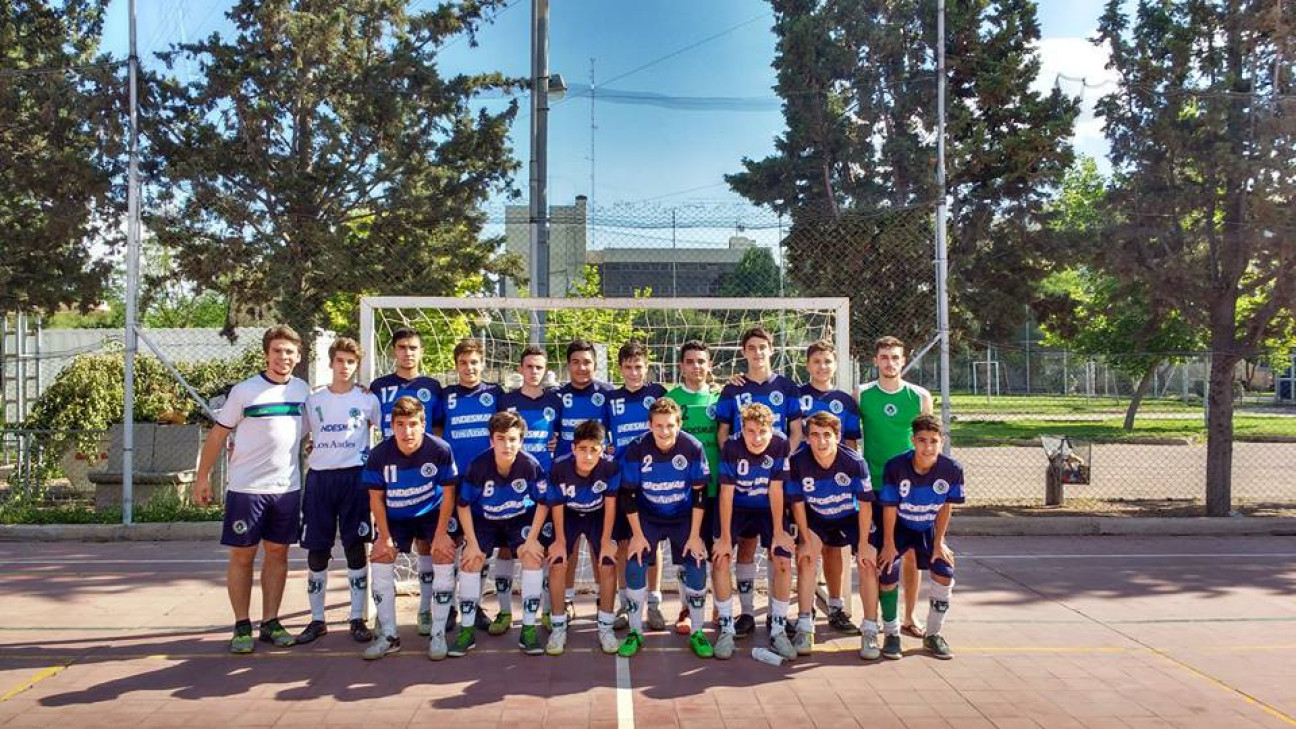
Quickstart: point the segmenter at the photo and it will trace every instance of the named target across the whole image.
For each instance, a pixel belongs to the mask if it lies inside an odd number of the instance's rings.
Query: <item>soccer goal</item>
[[[744,331],[759,324],[774,336],[773,370],[805,382],[805,348],[820,338],[834,342],[839,364],[837,386],[850,393],[854,390],[849,354],[849,300],[845,298],[545,298],[421,297],[362,297],[360,315],[362,341],[366,349],[362,377],[367,382],[392,369],[391,335],[401,327],[419,331],[424,349],[423,370],[448,384],[455,381],[452,350],[463,338],[474,337],[483,343],[486,355],[484,379],[513,387],[519,356],[528,344],[537,343],[547,348],[554,382],[565,382],[565,346],[576,337],[591,340],[599,351],[597,378],[618,383],[616,349],[633,338],[646,346],[650,353],[651,379],[669,386],[680,381],[679,346],[694,338],[707,344],[712,353],[715,377],[721,381],[744,367],[739,342]]]

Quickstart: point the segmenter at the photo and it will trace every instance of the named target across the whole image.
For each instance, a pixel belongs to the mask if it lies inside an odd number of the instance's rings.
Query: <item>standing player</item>
[[[396,620],[394,563],[398,553],[408,553],[414,540],[420,538],[430,545],[432,567],[430,585],[434,598],[430,623],[428,657],[436,661],[446,656],[446,628],[453,596],[455,546],[450,534],[450,523],[454,508],[458,476],[449,446],[441,439],[426,432],[425,407],[418,399],[402,395],[391,407],[393,436],[376,446],[365,465],[362,478],[369,490],[370,504],[376,527],[375,543],[371,555],[374,600],[378,614],[379,634],[364,652],[365,660],[376,660],[401,649]]]
[[[881,489],[884,465],[892,458],[910,450],[911,422],[919,415],[933,413],[933,400],[928,390],[901,379],[905,364],[905,344],[895,337],[886,336],[876,340],[874,362],[879,374],[878,380],[863,385],[859,399],[863,446],[874,487]],[[924,636],[923,628],[916,623],[914,615],[920,584],[920,577],[913,555],[909,554],[903,559],[902,584],[905,606],[901,633],[918,639]],[[880,524],[882,507],[874,503],[874,522]],[[893,591],[883,595],[883,600],[896,600],[897,594]]]
[[[638,341],[629,341],[618,350],[618,363],[624,384],[608,395],[608,426],[614,454],[619,458],[630,444],[649,431],[649,410],[653,403],[666,395],[665,389],[660,383],[647,383],[648,355],[646,348]],[[650,630],[665,630],[665,620],[660,610],[660,568],[654,558],[646,576],[649,588],[647,624]],[[618,515],[613,537],[619,541],[617,573],[623,581],[625,573],[626,548],[630,534],[625,513]],[[627,596],[624,590],[621,595],[623,613],[628,607]]]
[[[786,624],[791,578],[790,560],[795,546],[788,533],[783,488],[788,473],[788,440],[773,430],[773,414],[767,406],[757,403],[745,407],[741,412],[744,425],[741,437],[726,441],[722,448],[721,483],[713,556],[713,587],[719,614],[720,635],[714,649],[715,657],[725,659],[732,657],[735,634],[732,613],[730,563],[732,547],[738,539],[754,539],[767,548],[772,570],[770,612],[771,617],[770,638],[771,648],[786,659],[795,659],[797,652],[788,639]]]
[[[380,401],[383,416],[382,437],[389,438],[393,436],[392,415],[395,402],[402,397],[413,397],[424,406],[424,423],[427,433],[432,434],[439,419],[442,387],[436,379],[421,374],[423,350],[419,333],[411,328],[399,328],[392,335],[393,352],[396,368],[394,373],[374,379],[369,387]],[[433,562],[430,545],[423,539],[416,537],[413,544],[418,560],[420,592],[420,604],[418,616],[418,634],[427,637],[431,632],[433,590],[431,584],[433,577]]]
[[[705,503],[705,488],[710,479],[708,465],[700,443],[690,435],[680,432],[681,416],[678,405],[667,397],[653,402],[650,411],[650,431],[629,445],[622,456],[622,479],[620,505],[625,511],[631,531],[626,564],[626,582],[628,589],[630,631],[618,651],[619,657],[632,657],[640,650],[644,639],[642,611],[647,585],[647,570],[657,559],[658,544],[669,540],[673,564],[684,564],[684,588],[689,601],[692,626],[690,646],[699,658],[711,658],[714,650],[702,629],[706,590],[706,549],[701,534]]]
[[[840,446],[841,423],[832,413],[820,412],[807,419],[808,447],[792,455],[787,490],[801,542],[798,552],[798,592],[800,612],[795,643],[798,654],[808,656],[814,649],[814,630],[812,614],[817,560],[825,547],[850,547],[857,557],[861,598],[864,609],[860,656],[868,660],[877,659],[877,551],[869,541],[873,525],[871,508],[860,503],[874,500],[867,465],[856,452]]]
[[[722,390],[716,408],[718,427],[717,437],[721,444],[742,431],[741,409],[754,403],[765,404],[774,415],[773,427],[788,438],[790,452],[796,452],[802,440],[801,412],[799,402],[800,392],[795,382],[773,372],[771,361],[773,350],[773,338],[763,327],[757,326],[746,331],[740,341],[741,350],[748,367],[742,385],[728,383]],[[747,637],[754,629],[754,589],[756,574],[755,554],[758,546],[754,539],[741,539],[739,543],[735,572],[742,612],[735,624],[737,637]]]
[[[378,398],[353,383],[362,353],[357,341],[341,336],[328,349],[332,378],[330,385],[312,393],[306,400],[305,415],[312,442],[303,500],[303,529],[300,544],[306,551],[309,571],[307,590],[312,620],[296,638],[298,644],[310,643],[326,634],[325,605],[328,570],[333,543],[339,532],[347,562],[350,591],[350,634],[358,642],[369,642],[373,636],[367,626],[368,578],[366,547],[372,534],[368,492],[361,480],[361,472],[370,448],[372,430],[382,422]]]
[[[500,410],[514,412],[521,416],[527,425],[523,440],[523,450],[535,458],[546,473],[552,465],[554,442],[557,438],[563,413],[563,401],[555,391],[545,389],[542,384],[547,371],[547,357],[543,349],[536,345],[529,345],[523,350],[518,370],[522,377],[522,386],[518,389],[505,393],[500,402]]]
[[[503,411],[492,416],[489,425],[492,448],[474,458],[462,480],[458,502],[458,512],[465,542],[459,575],[459,594],[463,625],[447,655],[461,658],[475,647],[475,616],[481,592],[481,573],[486,561],[496,548],[507,548],[518,552],[522,562],[523,626],[519,642],[520,648],[529,655],[539,655],[545,651],[539,640],[536,622],[542,599],[544,550],[538,545],[549,544],[552,526],[545,523],[548,509],[544,504],[547,487],[545,474],[536,458],[524,451],[527,424],[517,412]]]
[[[954,554],[944,542],[954,503],[964,503],[964,474],[960,463],[941,454],[943,433],[940,420],[930,414],[917,416],[911,423],[913,450],[890,459],[884,468],[884,484],[879,495],[883,510],[883,524],[871,538],[880,551],[877,563],[880,569],[885,638],[882,655],[889,659],[899,659],[902,655],[894,595],[899,577],[901,555],[913,552],[918,569],[930,570],[929,609],[923,645],[927,652],[940,660],[954,657],[940,631],[949,608],[954,578]]]
[[[587,420],[576,426],[571,453],[556,459],[549,478],[548,503],[554,530],[554,543],[550,550],[551,581],[559,574],[566,573],[565,562],[575,562],[580,539],[583,535],[589,547],[599,590],[597,623],[599,643],[604,653],[616,653],[620,645],[614,633],[615,616],[612,612],[617,583],[615,573],[616,545],[611,536],[616,514],[616,497],[620,482],[620,466],[613,457],[605,453],[606,430],[598,420]],[[555,624],[546,647],[548,655],[560,655],[565,648],[566,632]],[[554,615],[560,612],[555,593]]]
[[[830,412],[842,422],[842,445],[857,451],[861,430],[858,403],[850,394],[834,388],[837,369],[836,353],[833,343],[827,340],[818,340],[807,347],[806,358],[810,382],[801,387],[800,406],[804,418],[819,412]],[[845,548],[826,547],[823,555],[823,572],[828,591],[828,625],[834,629],[848,635],[858,635],[860,631],[850,620],[843,596],[850,593],[849,570],[845,569]]]
[[[558,443],[555,449],[555,459],[571,453],[575,438],[575,431],[580,424],[592,420],[602,424],[606,433],[607,421],[607,397],[614,388],[611,384],[594,380],[596,362],[594,345],[586,339],[576,339],[568,345],[566,353],[569,382],[558,389],[558,393],[563,402],[562,419]],[[564,610],[569,620],[574,619],[575,580],[579,563],[579,551],[569,551],[564,578],[565,590]],[[587,541],[592,558],[602,545]]]
[[[279,622],[278,613],[286,580],[288,547],[297,537],[300,507],[299,448],[303,438],[302,408],[309,394],[309,385],[292,374],[301,357],[301,339],[293,329],[283,325],[269,328],[262,337],[266,370],[233,386],[202,449],[194,486],[194,499],[203,505],[212,502],[210,474],[231,432],[234,437],[234,450],[229,462],[222,544],[230,548],[226,585],[235,618],[234,635],[229,646],[232,653],[250,653],[255,648],[249,616],[254,564],[259,545],[265,541],[261,576],[262,604],[261,640],[282,647],[293,645],[294,639]]]

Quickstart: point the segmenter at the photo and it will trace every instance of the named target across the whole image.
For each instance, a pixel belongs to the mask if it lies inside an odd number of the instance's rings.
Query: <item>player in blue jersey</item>
[[[786,622],[791,582],[791,557],[796,545],[788,533],[783,489],[788,467],[788,442],[785,436],[773,430],[773,413],[764,404],[754,403],[741,410],[744,426],[741,437],[727,441],[722,445],[719,502],[715,522],[715,544],[713,548],[713,586],[720,633],[714,648],[715,658],[727,659],[733,655],[735,631],[731,602],[732,580],[730,571],[733,546],[739,538],[755,539],[767,549],[773,575],[770,586],[770,643],[773,650],[789,660],[798,656],[787,635]]]
[[[606,430],[598,420],[587,420],[576,426],[571,453],[555,460],[549,479],[548,502],[554,530],[554,544],[550,549],[551,581],[566,571],[563,565],[576,561],[580,539],[584,537],[589,547],[599,590],[597,623],[599,643],[604,653],[616,653],[620,645],[614,633],[615,616],[613,610],[617,582],[615,574],[616,544],[612,537],[620,479],[620,466],[613,457],[605,453]],[[566,630],[555,623],[546,648],[548,655],[560,655],[565,648]],[[560,613],[556,592],[553,601],[554,616]]]
[[[430,545],[432,565],[430,585],[434,598],[429,636],[428,657],[437,661],[446,655],[446,626],[453,597],[455,545],[450,533],[450,522],[454,511],[458,476],[449,446],[440,438],[426,433],[424,405],[415,397],[401,397],[392,405],[393,436],[377,446],[367,460],[362,478],[370,493],[370,507],[375,523],[375,543],[371,553],[373,594],[379,620],[379,634],[364,652],[366,660],[379,659],[400,649],[396,618],[394,562],[398,553],[408,553],[414,539],[422,539]]]
[[[536,623],[542,599],[544,548],[552,539],[552,525],[546,522],[548,508],[544,504],[547,489],[545,473],[536,459],[524,450],[526,423],[517,412],[503,411],[492,416],[489,425],[492,447],[475,458],[462,478],[458,502],[458,513],[465,537],[459,575],[459,594],[463,625],[448,653],[452,657],[464,656],[475,647],[475,616],[481,593],[481,573],[486,561],[496,548],[508,548],[517,552],[522,563],[523,626],[518,646],[528,655],[544,653]]]
[[[666,395],[665,387],[657,383],[648,383],[648,352],[642,343],[631,340],[618,349],[618,366],[624,384],[608,394],[608,427],[614,455],[619,457],[630,444],[650,430],[648,412],[653,403]],[[661,591],[660,584],[660,568],[654,559],[647,576],[649,590],[648,597],[647,626],[654,631],[665,629],[665,620],[660,610]],[[613,537],[619,541],[618,570],[619,579],[624,579],[626,550],[630,533],[625,513],[620,513],[617,519]],[[622,618],[628,604],[622,584]],[[626,627],[629,619],[623,624],[618,618],[618,629]]]
[[[740,385],[731,380],[722,390],[716,405],[717,437],[720,444],[742,431],[741,409],[756,402],[766,405],[774,415],[774,429],[787,437],[791,453],[798,449],[802,438],[799,389],[794,381],[772,371],[773,338],[763,327],[757,326],[745,331],[739,343],[747,368]],[[755,628],[754,607],[757,541],[750,539],[740,539],[734,572],[738,586],[741,613],[735,623],[736,634],[739,638],[749,635]]]
[[[569,382],[558,389],[558,393],[564,403],[559,438],[555,450],[555,459],[572,452],[575,430],[581,423],[592,420],[607,426],[607,397],[614,388],[611,384],[594,379],[596,361],[594,344],[584,339],[577,339],[568,344],[566,353]],[[574,619],[575,580],[579,564],[579,552],[573,552],[566,563],[564,609],[569,621]],[[591,553],[599,546],[591,543],[589,546]]]
[[[836,351],[832,341],[819,340],[806,347],[806,364],[811,381],[800,388],[800,407],[804,419],[818,412],[830,412],[842,422],[842,445],[858,451],[858,442],[861,437],[861,424],[858,402],[855,397],[834,387],[837,370]],[[850,586],[846,555],[847,548],[826,547],[822,556],[822,567],[827,590],[828,626],[846,635],[859,635],[860,631],[852,622],[843,595],[849,594]]]
[[[628,588],[630,632],[618,650],[619,656],[628,658],[637,654],[643,643],[643,609],[647,586],[647,568],[656,562],[658,544],[669,541],[673,564],[684,564],[684,585],[691,611],[692,631],[689,644],[695,655],[702,658],[712,657],[713,649],[702,628],[705,607],[707,550],[701,534],[705,504],[705,490],[710,480],[709,467],[701,444],[696,438],[681,431],[681,412],[677,403],[667,397],[655,401],[650,409],[650,431],[628,446],[621,455],[622,479],[619,505],[626,513],[631,532],[628,548],[630,555],[626,562],[626,583]]]
[[[522,377],[522,386],[518,389],[505,393],[500,402],[500,411],[513,411],[521,416],[528,426],[523,441],[523,451],[536,458],[546,473],[552,465],[554,443],[557,439],[563,413],[563,402],[557,392],[545,389],[542,383],[548,370],[546,353],[537,345],[529,345],[523,350],[518,369]]]
[[[864,609],[860,656],[869,660],[877,658],[877,549],[868,541],[873,527],[871,506],[860,503],[874,500],[867,464],[858,453],[840,445],[841,422],[829,412],[819,412],[807,418],[807,446],[791,456],[789,480],[785,488],[787,498],[791,503],[800,542],[798,549],[798,581],[799,615],[795,644],[798,654],[810,655],[814,644],[813,605],[817,562],[825,547],[850,547],[857,558],[861,598]]]
[[[885,638],[882,655],[892,660],[902,656],[896,594],[901,571],[901,559],[905,553],[913,551],[918,569],[929,570],[929,608],[923,645],[927,652],[940,660],[954,657],[940,631],[949,608],[954,579],[955,555],[945,542],[953,504],[964,502],[964,472],[958,462],[942,454],[943,432],[940,419],[924,413],[911,421],[913,450],[890,459],[884,467],[883,485],[877,499],[883,506],[882,524],[871,539],[879,551],[877,563],[881,571],[880,577]]]

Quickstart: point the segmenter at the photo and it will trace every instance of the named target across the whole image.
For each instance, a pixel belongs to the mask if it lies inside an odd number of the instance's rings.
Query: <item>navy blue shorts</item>
[[[222,545],[233,547],[248,547],[257,545],[262,540],[279,544],[291,544],[297,541],[300,521],[301,490],[296,490],[285,493],[273,494],[253,494],[227,490],[225,500],[225,511],[221,541]]]
[[[606,511],[602,508],[589,512],[579,512],[564,506],[564,527],[565,545],[569,558],[573,557],[580,538],[584,536],[588,542],[591,555],[597,555],[601,548],[603,537],[603,528]]]
[[[929,528],[922,531],[911,529],[897,520],[894,529],[894,539],[897,555],[889,571],[884,570],[880,578],[883,583],[890,584],[899,578],[901,558],[910,550],[914,551],[917,568],[922,571],[930,569],[933,557],[934,539],[934,528]],[[883,545],[883,534],[880,526],[871,532],[869,542],[880,551]]]
[[[300,545],[307,550],[330,550],[340,531],[342,545],[346,547],[371,540],[373,532],[369,506],[369,491],[361,482],[362,467],[308,472],[302,502],[303,506],[302,515],[303,526]]]
[[[533,511],[529,510],[525,513],[509,519],[494,520],[477,513],[473,513],[473,525],[479,549],[489,558],[497,548],[507,548],[516,551],[526,540],[529,536],[534,515]],[[538,541],[547,548],[553,541],[553,522],[546,521],[542,527],[541,534]]]
[[[439,517],[439,509],[434,509],[426,514],[408,519],[388,519],[388,526],[391,532],[391,537],[399,553],[409,553],[415,539],[421,539],[430,542],[435,537],[437,524]]]
[[[824,519],[815,515],[813,511],[807,509],[807,525],[822,541],[825,546],[834,547],[851,547],[853,555],[858,552],[859,540],[859,523],[858,514],[852,513],[846,517],[835,519]]]
[[[612,539],[619,543],[629,540],[632,535],[632,532],[624,509],[619,508],[614,518],[612,534]]]
[[[757,538],[762,548],[771,549],[773,541],[773,519],[769,510],[748,509],[735,508],[731,516],[730,533],[735,545],[739,539]],[[719,539],[721,530],[717,513],[713,535],[715,539]],[[790,558],[792,554],[779,547],[775,552],[776,556]],[[785,531],[792,532],[785,516],[783,527]]]
[[[671,550],[671,560],[673,565],[682,567],[685,563],[684,550],[691,532],[691,510],[686,517],[675,521],[661,521],[655,520],[640,513],[640,524],[650,549],[645,557],[645,564],[649,566],[656,564],[658,544],[663,541],[669,541]]]

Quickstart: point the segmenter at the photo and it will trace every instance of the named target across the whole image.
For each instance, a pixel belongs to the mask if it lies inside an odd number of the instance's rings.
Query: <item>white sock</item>
[[[798,619],[797,628],[798,632],[809,632],[813,631],[813,617],[811,612],[803,612],[799,614]]]
[[[860,630],[866,635],[871,635],[876,636],[878,632],[878,622],[866,619],[861,622]]]
[[[618,595],[619,605],[621,609],[626,609],[628,605],[628,600],[627,589],[623,587],[618,588]]]
[[[771,624],[770,631],[771,635],[777,635],[780,630],[786,630],[786,622],[789,605],[788,601],[782,601],[771,599],[769,606],[771,619]]]
[[[643,614],[644,602],[646,594],[646,588],[627,589],[627,605],[629,626],[631,630],[642,633],[643,629]]]
[[[389,637],[396,637],[397,633],[396,614],[394,564],[388,563],[373,563],[372,568],[372,581],[373,597],[380,626],[382,633]]]
[[[942,585],[931,579],[929,587],[929,609],[925,631],[927,635],[939,635],[950,606],[950,599],[953,586],[953,581],[948,585]]]
[[[460,619],[460,625],[469,628],[474,627],[482,588],[481,572],[460,571],[458,578],[458,588]]]
[[[685,586],[684,590],[686,594],[690,610],[689,614],[691,627],[692,632],[697,632],[701,630],[705,621],[706,616],[705,612],[706,594],[706,589],[696,589]]]
[[[883,621],[883,630],[886,635],[894,636],[900,634],[900,622],[898,618],[890,621]]]
[[[500,612],[512,614],[512,591],[515,560],[496,558],[493,566],[496,592]]]
[[[614,628],[616,618],[615,613],[599,610],[597,614],[598,633],[612,633]]]
[[[723,601],[715,597],[714,601],[718,612],[718,621],[721,634],[734,634],[735,630],[732,612],[732,598]]]
[[[741,614],[748,615],[754,614],[755,580],[758,566],[754,563],[737,563],[735,567],[735,575],[737,583],[737,589],[741,610]]]
[[[419,555],[417,559],[419,573],[420,595],[419,612],[425,612],[431,610],[433,598],[434,565],[433,558],[429,555]]]
[[[836,609],[841,610],[844,606],[844,602],[843,598],[839,597],[829,597],[828,601],[828,605],[830,610]]]
[[[542,605],[544,576],[541,569],[522,569],[523,626],[536,625],[537,615]]]
[[[328,571],[310,571],[308,575],[307,589],[312,621],[324,621],[327,583],[328,579]]]
[[[432,608],[432,615],[433,619],[432,630],[433,634],[444,635],[448,620],[449,612],[454,595],[455,579],[455,572],[454,565],[433,565],[431,586],[434,597]]]
[[[348,569],[347,573],[350,593],[350,609],[349,620],[367,620],[368,601],[367,597],[368,585],[368,566],[356,569]]]
[[[647,598],[647,603],[649,607],[659,607],[662,600],[662,592],[659,590],[648,591]]]

